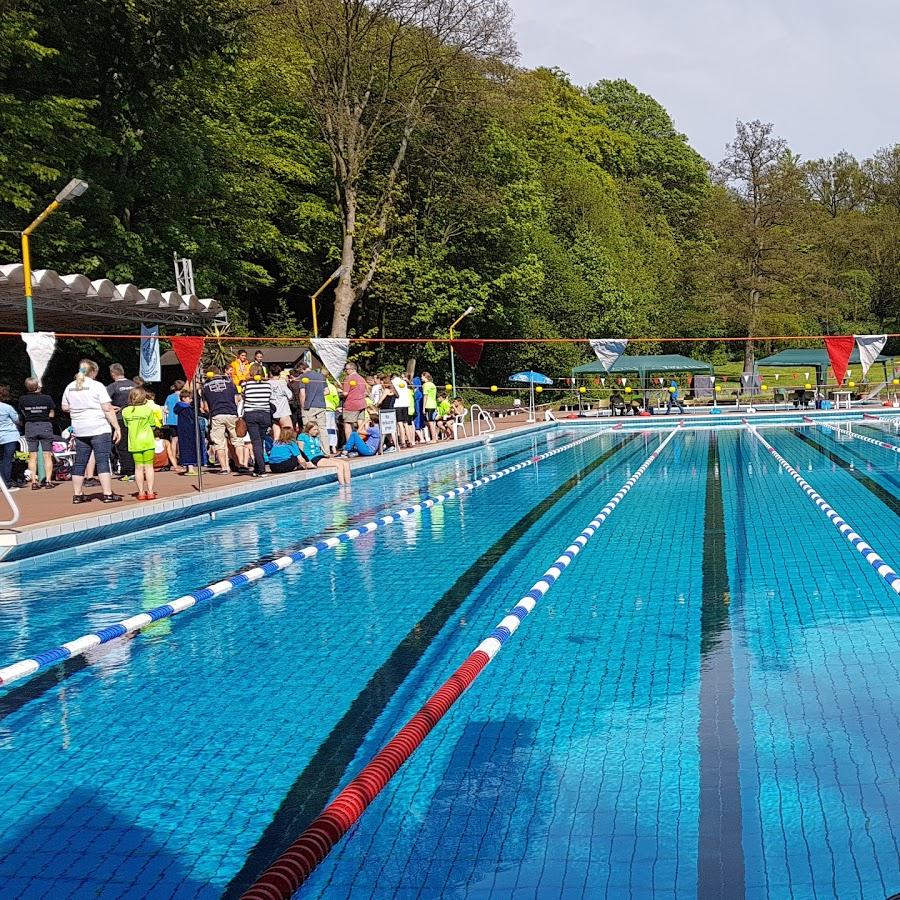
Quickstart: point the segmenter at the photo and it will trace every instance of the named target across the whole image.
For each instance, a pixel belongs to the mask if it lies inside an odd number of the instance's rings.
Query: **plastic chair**
[[[462,429],[463,437],[467,436],[465,426],[466,420],[469,416],[470,410],[466,409],[462,414],[455,416],[452,423],[454,439],[458,439],[459,435],[459,430]]]

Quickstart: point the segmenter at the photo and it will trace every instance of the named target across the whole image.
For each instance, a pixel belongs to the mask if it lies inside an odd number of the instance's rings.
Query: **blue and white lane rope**
[[[198,604],[223,595],[237,588],[276,574],[294,565],[395,522],[405,520],[416,513],[469,493],[480,486],[493,482],[544,460],[572,449],[602,435],[621,428],[621,423],[611,428],[597,430],[584,437],[433,497],[428,497],[416,503],[330,537],[290,554],[283,555],[262,565],[256,565],[244,571],[185,595],[153,609],[133,616],[45,651],[33,657],[17,661],[0,669],[0,687],[4,687],[43,669],[82,654],[96,647],[140,630],[155,622],[171,617]]]
[[[516,605],[494,630],[476,649],[485,653],[490,661],[541,599],[549,590],[645,472],[659,456],[666,446],[685,426],[682,421],[668,435],[614,495],[597,515]]]
[[[856,532],[853,527],[840,516],[837,512],[777,451],[773,446],[760,435],[754,426],[746,423],[749,431],[768,451],[847,540],[866,560],[895,594],[900,595],[900,576],[891,566],[887,564],[877,551]]]
[[[896,453],[900,453],[900,447],[887,442],[877,440],[868,436],[855,433],[848,429],[844,429],[835,424],[818,422],[809,417],[804,417],[804,423],[813,424],[823,428],[836,431],[840,434],[853,438]]]

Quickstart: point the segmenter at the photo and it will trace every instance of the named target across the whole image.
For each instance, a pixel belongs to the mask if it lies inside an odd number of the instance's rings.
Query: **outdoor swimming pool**
[[[442,721],[299,893],[311,897],[882,897],[900,890],[900,725],[898,597],[748,430],[680,430],[485,672]],[[570,449],[177,616],[0,690],[0,894],[25,897],[237,897],[460,664],[667,435],[657,430],[606,430]],[[584,426],[562,426],[353,482],[352,494],[330,485],[221,513],[215,521],[191,522],[0,568],[0,666],[190,592],[262,559],[590,435]],[[818,425],[762,428],[760,434],[895,567],[900,561],[900,455]],[[890,427],[857,421],[854,432],[900,445]]]

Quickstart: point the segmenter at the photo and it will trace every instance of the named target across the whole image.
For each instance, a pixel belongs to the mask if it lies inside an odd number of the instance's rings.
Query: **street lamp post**
[[[43,212],[21,232],[21,241],[27,328],[28,334],[35,333],[35,321],[33,305],[31,260],[30,249],[30,235],[63,204],[76,199],[84,194],[89,186],[87,182],[76,178],[71,180],[56,196]],[[39,482],[45,478],[45,471],[43,453],[37,452],[37,477]],[[33,378],[37,375],[29,354],[30,373]]]
[[[474,312],[474,307],[470,306],[451,324],[449,331],[450,341],[451,381],[453,398],[457,395],[456,386],[455,356],[452,344],[454,337],[453,331],[456,326],[467,316]]]
[[[26,312],[28,333],[33,333],[35,329],[31,275],[30,236],[39,226],[63,204],[76,199],[84,194],[90,186],[84,181],[76,178],[71,180],[56,196],[54,200],[21,234],[21,239]],[[35,375],[34,369],[32,365],[30,374]]]

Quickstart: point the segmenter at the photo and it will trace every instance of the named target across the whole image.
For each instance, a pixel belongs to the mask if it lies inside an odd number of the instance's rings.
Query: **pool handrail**
[[[0,528],[7,528],[15,526],[18,522],[20,518],[20,511],[16,503],[2,477],[0,477],[0,490],[10,509],[13,518],[5,520],[0,520]]]
[[[470,420],[473,432],[473,437],[476,436],[475,430],[476,422],[478,427],[477,436],[481,436],[484,433],[488,434],[496,431],[496,426],[491,416],[488,415],[479,404],[473,403],[470,409]],[[482,429],[483,422],[486,427]]]

